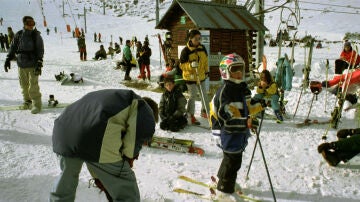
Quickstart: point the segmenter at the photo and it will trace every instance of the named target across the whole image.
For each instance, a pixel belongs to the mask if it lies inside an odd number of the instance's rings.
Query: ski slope
[[[88,33],[86,36],[88,61],[81,62],[77,50],[77,43],[70,33],[66,32],[65,26],[68,22],[73,28],[75,20],[70,17],[62,18],[61,1],[44,0],[44,11],[51,35],[47,35],[42,24],[42,16],[38,0],[1,0],[0,17],[4,17],[4,24],[0,28],[0,32],[5,32],[8,26],[12,26],[15,32],[21,28],[21,20],[24,15],[33,15],[37,24],[37,28],[41,31],[45,46],[44,67],[39,83],[44,103],[48,100],[49,95],[54,94],[59,103],[72,103],[89,92],[104,89],[117,88],[128,89],[121,83],[125,72],[113,69],[119,57],[98,61],[91,60],[101,43],[93,43],[93,32],[101,32],[103,36],[103,44],[107,49],[112,35],[115,42],[120,35],[125,41],[135,35],[142,41],[148,34],[153,54],[151,61],[152,80],[150,85],[155,87],[157,78],[165,68],[160,66],[160,53],[157,38],[152,36],[166,31],[154,29],[154,13],[150,13],[147,8],[154,8],[153,1],[141,0],[141,11],[150,16],[146,18],[141,15],[126,15],[118,17],[108,9],[107,15],[102,15],[100,9],[89,3],[85,7],[93,6],[93,12],[87,12]],[[271,120],[265,120],[260,135],[276,196],[278,201],[311,201],[334,202],[342,201],[353,202],[360,200],[360,157],[356,157],[346,164],[342,164],[335,168],[329,167],[317,151],[317,145],[322,142],[321,138],[328,125],[323,125],[300,128],[294,127],[295,122],[303,120],[307,115],[312,97],[310,90],[303,94],[295,120],[289,119],[280,125]],[[0,111],[0,202],[33,201],[47,201],[52,187],[60,171],[57,155],[52,152],[51,135],[54,121],[61,113],[63,109],[50,109],[33,116],[29,111]],[[222,153],[212,138],[210,131],[201,128],[190,126],[177,133],[162,131],[157,124],[155,135],[195,140],[196,145],[206,150],[203,157],[144,147],[138,160],[134,162],[134,171],[137,177],[142,202],[202,201],[192,195],[184,195],[172,192],[173,188],[182,188],[208,194],[208,189],[176,179],[181,174],[209,183],[211,176],[216,174],[222,158]],[[245,193],[264,201],[273,201],[272,195],[259,148],[257,148],[248,181],[245,177],[255,142],[254,136],[249,139],[248,147],[244,153],[242,167],[238,173],[237,181]],[[304,24],[299,33],[312,33],[328,39],[340,40],[344,33],[352,30],[359,25],[342,24],[342,33],[337,28],[337,22],[347,22],[348,15],[335,16],[330,13],[318,18],[314,13],[312,19],[316,18],[316,23],[311,24],[306,20],[310,17],[304,14]],[[342,44],[324,44],[324,49],[314,49],[310,76],[310,80],[325,80],[325,59],[330,59],[329,79],[334,74],[334,61],[339,55],[342,49]],[[16,63],[12,62],[12,69],[7,73],[0,71],[0,106],[22,104],[21,90],[19,86]],[[304,48],[297,46],[295,50],[295,74],[292,91],[286,92],[285,97],[288,102],[286,108],[289,113],[293,114],[300,91],[305,53]],[[84,165],[80,176],[76,199],[80,202],[95,201],[107,201],[104,194],[100,194],[96,188],[88,188],[88,181],[91,177]],[[314,103],[309,118],[323,120],[329,119],[335,103],[335,96],[327,94],[328,99],[325,113],[325,90]],[[84,77],[84,83],[61,85],[53,77],[61,71],[78,73]],[[351,128],[360,126],[357,120],[358,115],[354,109],[344,113],[339,128]],[[265,47],[264,53],[267,57],[269,70],[274,70],[279,48]],[[159,103],[161,94],[133,89],[138,95],[151,97]],[[71,1],[74,13],[84,8],[82,4]],[[206,120],[199,117],[200,111],[200,102],[196,102],[196,115],[205,126]],[[327,140],[332,141],[336,139],[336,130],[330,129]],[[171,2],[167,0],[160,10],[163,14]],[[7,54],[0,52],[0,65],[4,63]],[[135,78],[138,74],[138,69],[133,69],[130,77]],[[290,56],[291,50],[285,47],[282,51]],[[76,24],[82,25],[84,21],[75,17]],[[353,0],[347,3],[356,6],[357,1]],[[59,29],[56,35],[53,30],[55,26]],[[316,26],[317,22],[325,26]],[[65,12],[70,13],[68,6]],[[341,1],[328,1],[329,3]]]

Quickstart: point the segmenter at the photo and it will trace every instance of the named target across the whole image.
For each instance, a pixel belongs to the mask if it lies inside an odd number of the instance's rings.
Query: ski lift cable
[[[70,6],[69,0],[66,0],[68,4],[70,11],[72,17],[75,25],[77,28],[77,24],[75,18],[73,14],[71,4]]]
[[[55,2],[54,0],[53,4],[55,8],[55,11],[56,9],[61,17],[62,15],[62,19],[63,19],[66,26],[68,23],[65,17],[66,16],[63,16],[62,12],[61,12]]]
[[[38,0],[37,2],[40,8],[42,15],[44,22],[45,20],[45,16],[44,11],[43,4],[42,0]]]
[[[303,0],[299,1],[302,3],[309,4],[319,5],[332,6],[345,8],[354,9],[360,9],[360,7],[350,6],[349,5],[347,6],[335,4],[318,3],[317,3],[305,1],[301,1]]]

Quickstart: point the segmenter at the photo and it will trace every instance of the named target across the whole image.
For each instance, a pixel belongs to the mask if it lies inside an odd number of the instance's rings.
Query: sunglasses
[[[233,73],[242,72],[243,72],[244,66],[245,65],[233,65],[235,66],[231,66],[229,69],[229,72]]]
[[[25,25],[30,26],[35,26],[35,21],[30,19],[25,21]]]

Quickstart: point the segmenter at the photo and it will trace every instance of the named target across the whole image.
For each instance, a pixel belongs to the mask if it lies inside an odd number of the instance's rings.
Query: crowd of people
[[[140,96],[130,90],[110,89],[91,92],[67,107],[61,115],[55,120],[53,132],[53,150],[59,157],[61,173],[50,195],[50,201],[74,201],[82,164],[86,164],[89,171],[96,180],[97,185],[105,191],[109,200],[120,201],[126,199],[132,201],[141,201],[135,175],[132,169],[134,162],[138,157],[143,144],[153,137],[158,116],[160,116],[160,129],[177,132],[188,125],[199,125],[200,123],[195,117],[195,101],[198,94],[201,98],[200,116],[208,120],[214,136],[220,140],[223,156],[217,175],[218,179],[217,189],[220,197],[234,197],[237,174],[242,164],[242,157],[252,130],[256,130],[258,124],[256,115],[270,105],[278,119],[283,120],[279,107],[279,99],[278,88],[269,71],[265,70],[261,72],[255,95],[252,98],[251,92],[245,81],[245,60],[236,53],[226,55],[219,63],[219,70],[223,83],[210,102],[205,91],[205,81],[209,75],[208,54],[201,42],[201,33],[197,30],[189,30],[187,44],[182,50],[178,61],[170,60],[167,71],[161,75],[160,81],[165,89],[159,104],[150,98]],[[6,73],[10,70],[12,60],[16,58],[19,69],[19,77],[23,98],[23,109],[30,109],[33,114],[39,113],[42,107],[41,96],[38,80],[42,72],[44,49],[43,39],[36,29],[34,19],[30,16],[23,16],[23,29],[12,35],[8,34],[8,40],[12,37],[4,67]],[[103,44],[95,54],[94,60],[105,59],[110,55],[122,53],[123,64],[126,70],[124,80],[131,80],[130,72],[135,60],[139,66],[139,79],[151,79],[150,64],[151,51],[148,38],[142,43],[135,38],[127,40],[122,50],[117,42],[114,49],[110,43],[107,53]],[[318,145],[318,151],[331,166],[337,166],[341,161],[346,162],[360,152],[360,129],[342,129],[337,132],[338,141]],[[346,42],[340,58],[356,68],[360,62],[360,57],[354,53],[349,42]],[[85,36],[82,32],[77,41],[81,60],[87,60]],[[73,74],[71,76],[74,82],[82,82],[83,78]],[[101,35],[94,33],[94,41],[101,41]],[[324,81],[325,86],[331,87],[335,81]],[[188,101],[183,94],[185,86],[189,95]],[[136,56],[132,54],[131,47],[136,44]],[[182,84],[178,85],[176,76],[182,76]]]

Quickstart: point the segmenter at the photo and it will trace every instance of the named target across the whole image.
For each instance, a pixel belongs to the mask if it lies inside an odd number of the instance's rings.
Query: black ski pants
[[[217,187],[218,190],[225,193],[233,193],[235,188],[235,185],[237,177],[237,173],[239,170],[241,166],[242,160],[242,152],[238,153],[227,153],[223,152],[223,159],[219,168],[217,176],[218,176],[219,180]]]

